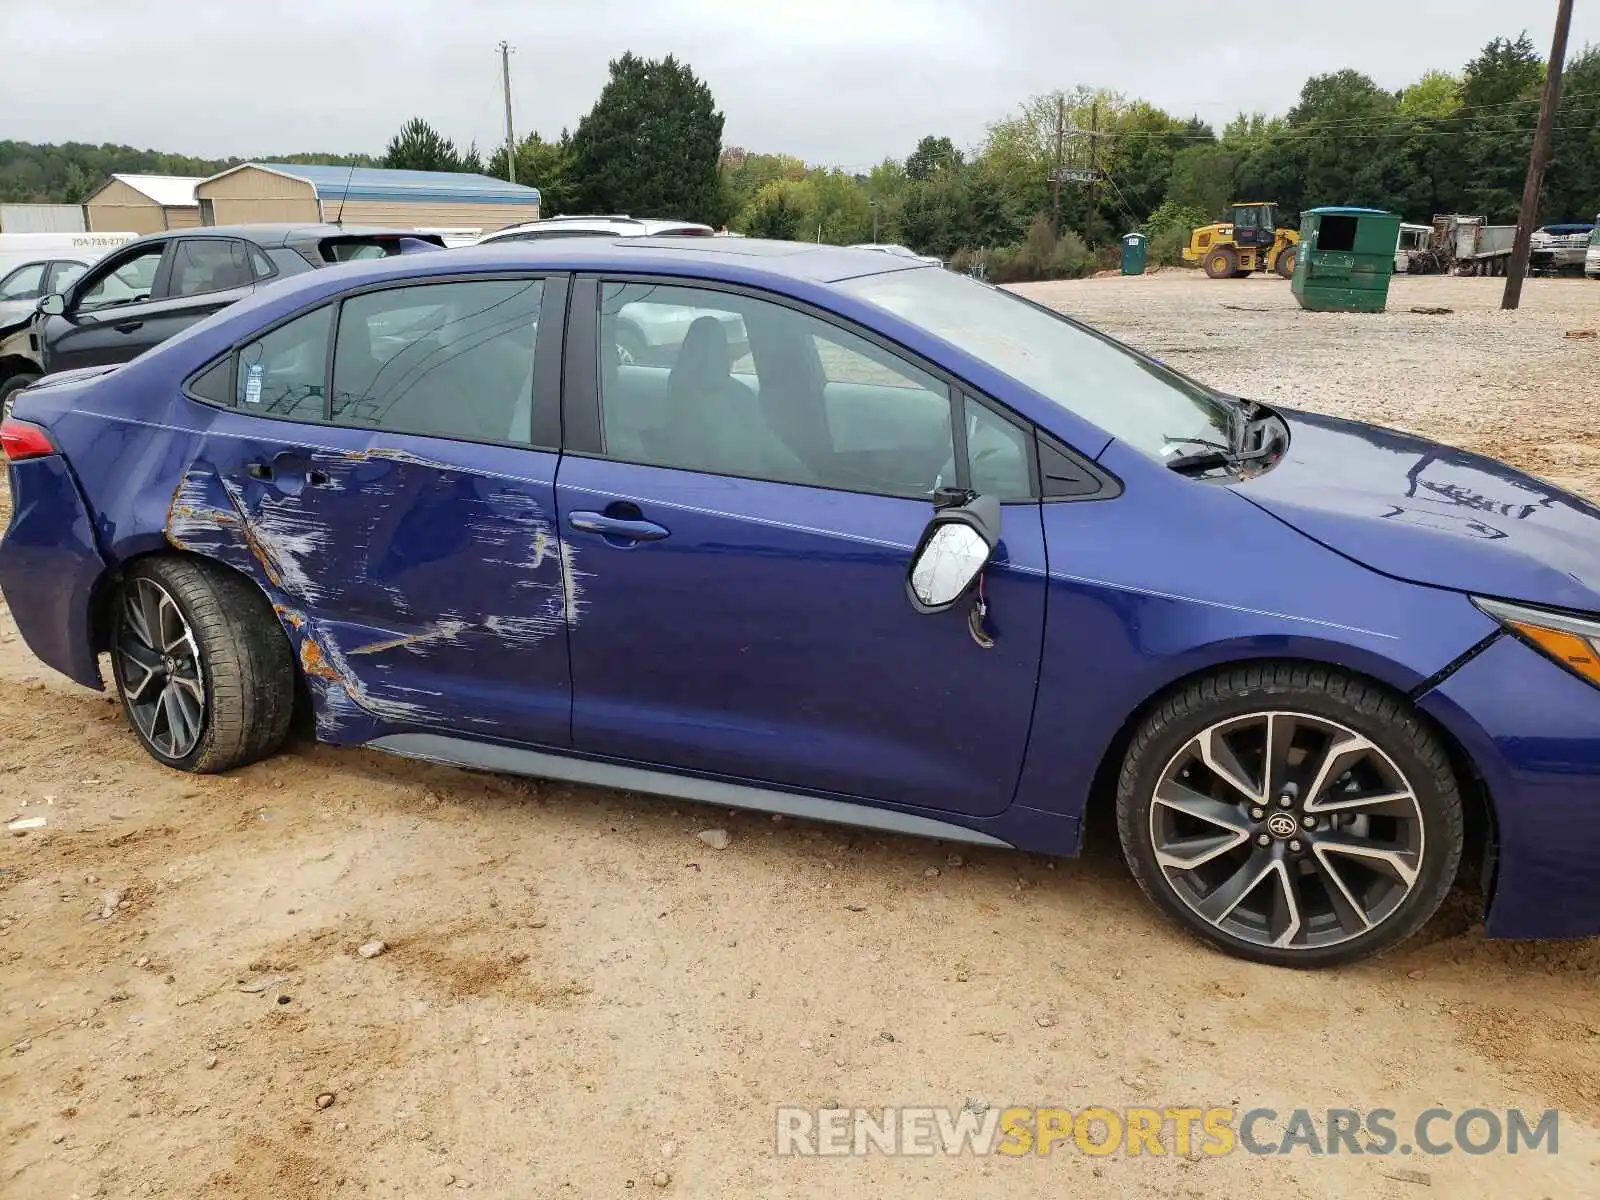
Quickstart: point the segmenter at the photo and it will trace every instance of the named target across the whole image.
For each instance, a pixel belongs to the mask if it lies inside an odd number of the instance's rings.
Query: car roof
[[[493,230],[479,240],[484,242],[508,238],[531,231],[550,232],[569,230],[575,233],[615,232],[620,236],[634,237],[655,235],[665,231],[693,228],[711,231],[711,226],[696,221],[620,216],[595,215],[591,216],[565,216],[518,223]]]
[[[370,226],[346,226],[329,223],[263,223],[258,224],[207,226],[157,232],[134,240],[119,249],[167,240],[176,237],[211,236],[237,238],[265,248],[274,248],[337,237],[413,237],[423,240],[438,240],[438,235],[422,233],[410,229]]]
[[[824,244],[751,239],[699,237],[556,238],[533,241],[501,241],[465,247],[345,263],[329,270],[310,272],[276,283],[270,291],[280,298],[309,291],[331,293],[330,281],[337,278],[344,289],[394,281],[506,271],[590,272],[616,275],[632,273],[698,276],[711,280],[730,279],[781,290],[784,281],[821,285],[908,270],[937,269],[919,259]]]

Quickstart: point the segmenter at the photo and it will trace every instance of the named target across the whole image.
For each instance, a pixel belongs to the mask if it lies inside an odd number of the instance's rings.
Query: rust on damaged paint
[[[302,669],[309,678],[316,678],[346,687],[346,681],[323,653],[320,647],[309,635],[302,637],[300,652],[300,658]]]

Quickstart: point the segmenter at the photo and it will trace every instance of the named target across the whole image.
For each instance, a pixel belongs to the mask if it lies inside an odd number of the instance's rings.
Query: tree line
[[[978,145],[960,148],[950,137],[931,133],[907,154],[859,172],[723,145],[724,119],[708,86],[678,59],[648,60],[629,53],[611,63],[609,80],[589,113],[554,139],[531,133],[515,146],[515,178],[541,189],[544,212],[617,212],[698,220],[756,236],[829,242],[896,241],[966,266],[980,260],[994,279],[1076,276],[1113,261],[1119,236],[1136,228],[1150,234],[1154,261],[1174,262],[1191,228],[1215,220],[1233,200],[1275,200],[1291,223],[1304,208],[1330,204],[1377,206],[1424,222],[1435,213],[1468,212],[1502,224],[1515,221],[1546,69],[1530,38],[1496,37],[1457,72],[1432,71],[1396,92],[1351,68],[1307,79],[1296,103],[1284,114],[1242,113],[1221,130],[1112,90],[1085,88],[1034,96],[989,125]],[[80,200],[113,171],[208,175],[243,160],[201,160],[124,147],[0,142],[0,200]],[[1600,48],[1586,47],[1569,64],[1540,215],[1545,220],[1592,219],[1600,209]],[[506,174],[506,146],[484,157],[474,144],[462,150],[419,115],[402,126],[381,155],[290,155],[288,160]],[[1056,165],[1093,173],[1092,181],[1050,182]]]

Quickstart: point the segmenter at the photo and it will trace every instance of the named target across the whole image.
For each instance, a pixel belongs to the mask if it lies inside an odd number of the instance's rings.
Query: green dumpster
[[[1131,232],[1122,239],[1122,252],[1121,269],[1123,275],[1141,275],[1145,273],[1148,254],[1148,236],[1140,232]]]
[[[1385,309],[1402,217],[1375,209],[1347,207],[1324,207],[1302,213],[1300,239],[1291,288],[1302,308],[1313,311],[1381,312]]]

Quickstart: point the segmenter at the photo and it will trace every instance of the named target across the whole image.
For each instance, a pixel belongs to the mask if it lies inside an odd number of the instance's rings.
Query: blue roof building
[[[402,228],[485,233],[512,224],[539,218],[539,189],[478,174],[337,166],[252,162],[238,166],[199,182],[194,189],[202,224],[217,225],[260,222],[331,221]]]

